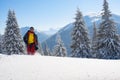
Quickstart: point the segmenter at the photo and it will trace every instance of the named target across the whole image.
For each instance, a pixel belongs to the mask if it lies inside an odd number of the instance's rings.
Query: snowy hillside
[[[50,57],[46,57],[38,55],[31,56],[25,55],[13,55],[9,56],[5,55],[0,55],[0,80],[120,80],[120,69],[119,71],[120,65],[120,60],[103,60],[91,59],[69,58]]]

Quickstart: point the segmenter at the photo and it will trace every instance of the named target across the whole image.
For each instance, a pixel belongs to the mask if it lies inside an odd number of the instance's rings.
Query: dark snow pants
[[[28,55],[34,55],[35,53],[35,44],[28,44],[27,47],[27,51]]]

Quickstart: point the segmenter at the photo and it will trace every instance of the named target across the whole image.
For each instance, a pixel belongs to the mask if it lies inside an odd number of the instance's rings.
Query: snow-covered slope
[[[0,80],[120,80],[120,60],[106,60],[88,59],[72,58],[68,58],[50,57],[46,57],[38,55],[31,56],[25,55],[14,55],[8,56],[4,55],[0,55]]]

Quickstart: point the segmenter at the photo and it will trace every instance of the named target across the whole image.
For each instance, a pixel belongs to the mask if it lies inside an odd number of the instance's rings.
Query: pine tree
[[[48,47],[47,43],[45,41],[45,48],[44,55],[51,56],[51,53],[49,48]]]
[[[120,58],[120,39],[118,34],[117,33],[115,22],[112,20],[111,20],[110,16],[111,18],[111,13],[108,8],[109,8],[108,6],[108,2],[105,0],[104,0],[103,9],[102,17],[102,21],[99,28],[97,38],[97,42],[96,46],[97,44],[96,48],[97,52],[97,56],[98,58],[111,59],[116,59]]]
[[[96,24],[97,23],[93,22],[93,31],[92,44],[92,50],[91,54],[93,58],[96,58],[96,52],[95,48],[97,40],[97,31]]]
[[[40,43],[38,43],[38,52],[42,55],[44,55],[43,50]]]
[[[20,34],[20,30],[16,19],[14,11],[9,10],[8,15],[8,19],[6,23],[6,27],[4,37],[4,46],[8,55],[15,54],[25,53],[24,52],[23,41]]]
[[[96,23],[94,21],[93,26],[93,34],[92,43],[94,46],[95,41],[96,43],[97,32]]]
[[[1,42],[2,46],[1,44],[2,52],[4,55],[6,53],[6,49],[4,45],[5,43],[4,39],[4,35],[2,35]]]
[[[80,57],[85,58],[86,57],[90,57],[90,40],[88,36],[88,31],[86,27],[85,22],[84,22],[82,14],[79,9],[77,9],[77,13],[75,19],[76,21],[74,23],[74,28],[72,32],[72,43],[71,47],[72,51],[71,52],[73,57]]]
[[[2,35],[0,33],[0,53],[2,53]]]
[[[61,39],[61,35],[60,37],[59,33],[57,33],[56,42],[56,44],[54,48],[54,52],[55,56],[59,56],[63,57],[67,56],[67,51],[62,40]]]

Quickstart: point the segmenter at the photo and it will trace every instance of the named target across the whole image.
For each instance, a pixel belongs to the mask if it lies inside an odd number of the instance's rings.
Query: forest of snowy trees
[[[88,30],[86,24],[86,22],[84,21],[82,13],[78,7],[76,15],[75,19],[74,26],[73,30],[71,34],[72,41],[71,42],[71,57],[84,58],[91,58],[108,59],[120,59],[120,38],[118,34],[117,35],[116,24],[111,18],[112,15],[111,14],[107,0],[104,0],[104,2],[102,12],[102,18],[101,22],[97,28],[97,26],[95,22],[93,24],[94,30],[93,28],[94,33],[92,37],[93,38],[90,38]],[[7,21],[6,23],[6,27],[4,35],[0,35],[0,52],[3,53],[10,55],[15,54],[25,54],[25,45],[22,39],[20,32],[19,26],[17,22],[16,16],[14,11],[9,10],[8,13]],[[43,50],[40,44],[39,48],[40,50],[39,49],[40,54],[50,56],[59,56],[63,57],[67,56],[67,52],[66,47],[65,47],[60,35],[59,36],[59,32],[56,38],[56,44],[54,47],[53,51],[51,52],[48,46],[47,47],[47,43],[45,43],[45,49],[46,50],[42,51]]]
[[[82,17],[82,15],[80,11],[78,9],[76,16],[74,26],[75,26],[73,31],[72,34],[72,44],[71,49],[72,47],[72,52],[70,53],[72,53],[74,57],[80,57],[84,58],[85,56],[85,58],[89,57],[92,58],[109,59],[120,59],[120,38],[118,34],[117,33],[115,22],[111,19],[111,13],[109,9],[108,2],[105,0],[104,1],[103,8],[102,12],[103,11],[101,15],[102,15],[102,22],[101,22],[99,27],[97,30],[95,23],[94,24],[94,32],[93,39],[91,43],[91,47],[89,44],[90,44],[90,41],[87,30],[86,29],[85,23]]]

